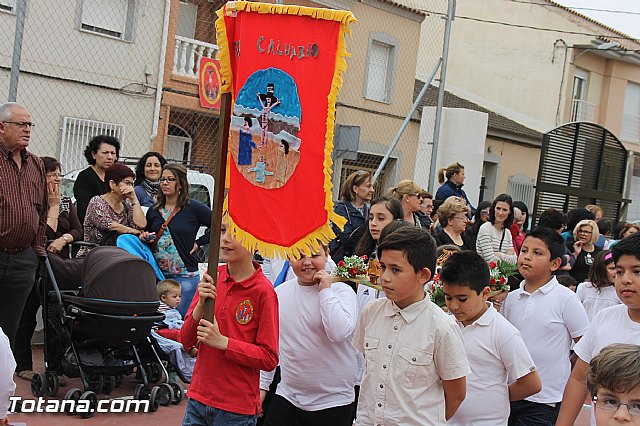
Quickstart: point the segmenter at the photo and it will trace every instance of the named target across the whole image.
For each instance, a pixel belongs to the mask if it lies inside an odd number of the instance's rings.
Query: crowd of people
[[[83,240],[80,256],[95,245],[118,245],[146,257],[154,266],[159,282],[158,295],[166,322],[157,334],[178,342],[194,362],[183,425],[353,425],[571,425],[590,394],[594,422],[597,426],[638,421],[640,408],[640,238],[638,225],[622,223],[612,239],[612,223],[597,204],[565,212],[546,209],[534,224],[526,205],[504,194],[473,207],[464,190],[464,166],[456,163],[439,171],[441,186],[434,196],[412,180],[403,180],[375,199],[371,173],[356,171],[345,180],[334,212],[346,218],[344,229],[335,228],[336,239],[313,254],[294,259],[271,259],[263,265],[223,227],[220,232],[220,261],[216,283],[206,272],[201,279],[195,252],[209,241],[209,231],[197,239],[198,228],[210,228],[211,209],[188,196],[187,170],[180,164],[169,164],[157,151],[144,154],[135,170],[117,162],[121,143],[108,135],[93,137],[84,154],[90,166],[79,174],[74,187],[75,202],[60,194],[61,163],[50,157],[38,158],[27,150],[33,124],[27,108],[12,102],[0,106],[0,284],[8,298],[0,316],[0,424],[6,423],[8,397],[15,389],[11,374],[29,381],[33,375],[30,342],[40,297],[33,288],[41,255],[65,264],[75,254],[69,244]],[[331,271],[355,255],[365,259],[377,280],[372,286],[336,280]],[[510,264],[515,272],[503,287],[493,285],[495,268]],[[429,292],[437,284],[443,289],[445,305],[433,304]],[[215,300],[214,318],[204,318],[207,299]]]

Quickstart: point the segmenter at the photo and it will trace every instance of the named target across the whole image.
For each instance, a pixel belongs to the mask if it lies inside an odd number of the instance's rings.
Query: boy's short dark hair
[[[544,226],[556,230],[560,229],[564,226],[565,220],[564,214],[560,211],[552,208],[548,208],[541,214],[538,220],[538,226]]]
[[[544,242],[550,252],[550,262],[557,258],[561,258],[565,254],[564,241],[560,235],[557,232],[550,228],[541,226],[538,226],[525,237],[525,242],[526,239],[531,237],[536,238]]]
[[[640,233],[635,233],[631,235],[622,239],[616,244],[611,247],[611,251],[613,255],[614,262],[618,262],[621,256],[626,255],[633,256],[640,260]]]
[[[640,387],[640,346],[631,344],[614,344],[603,348],[599,354],[591,360],[589,369],[587,375],[587,386],[592,396],[597,394],[598,388],[603,388],[613,392],[629,392]]]
[[[603,218],[601,220],[597,222],[598,229],[600,234],[604,236],[605,236],[611,232],[612,228],[612,224],[610,220]]]
[[[381,259],[384,250],[395,250],[403,252],[409,263],[413,268],[416,273],[426,266],[432,273],[435,269],[436,257],[436,245],[432,236],[424,229],[416,227],[405,226],[387,235],[384,240],[378,247],[378,258]]]
[[[490,275],[489,268],[487,264],[481,256],[476,252],[467,250],[454,253],[446,260],[440,272],[440,282],[444,284],[468,287],[473,290],[479,295],[485,287],[489,285]]]
[[[561,274],[563,275],[557,275],[556,278],[559,283],[568,288],[572,286],[577,286],[577,280],[570,275],[566,274]]]

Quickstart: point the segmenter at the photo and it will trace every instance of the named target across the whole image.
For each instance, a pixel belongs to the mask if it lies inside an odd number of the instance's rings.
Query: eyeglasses
[[[616,412],[620,407],[621,405],[625,405],[630,415],[634,417],[640,417],[640,403],[621,402],[614,397],[610,396],[606,396],[598,397],[597,395],[593,397],[593,401],[597,408],[599,408],[605,411]]]
[[[420,207],[424,209],[431,210],[433,209],[433,205],[427,205],[421,204]]]
[[[584,234],[588,235],[592,234],[592,231],[590,230],[580,230],[576,233],[579,234]]]
[[[61,173],[59,172],[53,172],[49,173],[46,173],[46,177],[53,178],[57,178],[61,177]]]
[[[160,180],[160,182],[168,182],[172,183],[176,181],[178,179],[171,177],[162,177],[158,180]]]
[[[490,211],[488,210],[481,210],[481,214],[484,215],[489,215],[490,213]]]
[[[9,121],[5,121],[2,123],[8,124],[12,124],[23,129],[27,127],[34,128],[35,126],[35,124],[31,122],[17,122]]]
[[[121,183],[127,186],[134,186],[135,182],[128,180],[123,180],[119,183]]]
[[[468,220],[469,219],[465,216],[459,217],[460,216],[456,216],[452,217],[452,219],[456,219],[460,220],[464,222],[467,222]]]

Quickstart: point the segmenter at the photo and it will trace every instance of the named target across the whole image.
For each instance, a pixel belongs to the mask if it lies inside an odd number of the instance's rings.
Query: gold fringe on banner
[[[342,230],[347,220],[333,211],[331,172],[335,117],[337,96],[343,82],[342,74],[347,69],[346,58],[350,56],[346,49],[345,35],[350,33],[349,24],[357,21],[350,11],[335,10],[288,5],[281,5],[241,1],[229,2],[221,9],[217,11],[218,18],[215,23],[217,34],[217,41],[220,48],[218,55],[222,74],[225,78],[221,90],[225,92],[233,92],[233,86],[229,44],[224,18],[225,14],[230,15],[240,11],[264,14],[284,14],[302,16],[308,16],[313,18],[340,22],[340,30],[336,52],[336,59],[331,90],[328,96],[327,128],[325,138],[324,163],[324,178],[325,204],[328,220],[336,224]],[[326,244],[334,238],[335,234],[328,222],[304,237],[290,247],[285,247],[259,240],[248,232],[238,227],[231,216],[227,214],[225,222],[231,235],[248,250],[258,250],[262,256],[272,258],[276,257],[298,259],[301,254],[310,255],[319,251],[321,244]],[[224,210],[228,212],[228,199],[225,199]]]

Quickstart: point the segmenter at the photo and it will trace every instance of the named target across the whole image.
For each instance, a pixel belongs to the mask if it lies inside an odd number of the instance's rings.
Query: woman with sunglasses
[[[430,218],[421,211],[422,197],[423,189],[417,183],[410,179],[406,179],[399,182],[395,188],[391,188],[387,195],[394,197],[401,202],[404,213],[404,220],[410,224],[422,228],[429,229],[431,222]]]
[[[169,164],[164,166],[160,180],[160,189],[156,204],[148,210],[146,231],[142,238],[150,244],[154,252],[154,256],[160,269],[166,278],[172,278],[180,283],[182,294],[181,301],[177,308],[184,317],[196,291],[199,280],[197,250],[209,242],[209,228],[200,238],[196,238],[200,227],[211,228],[211,209],[199,201],[189,198],[189,186],[186,167],[179,164]]]

